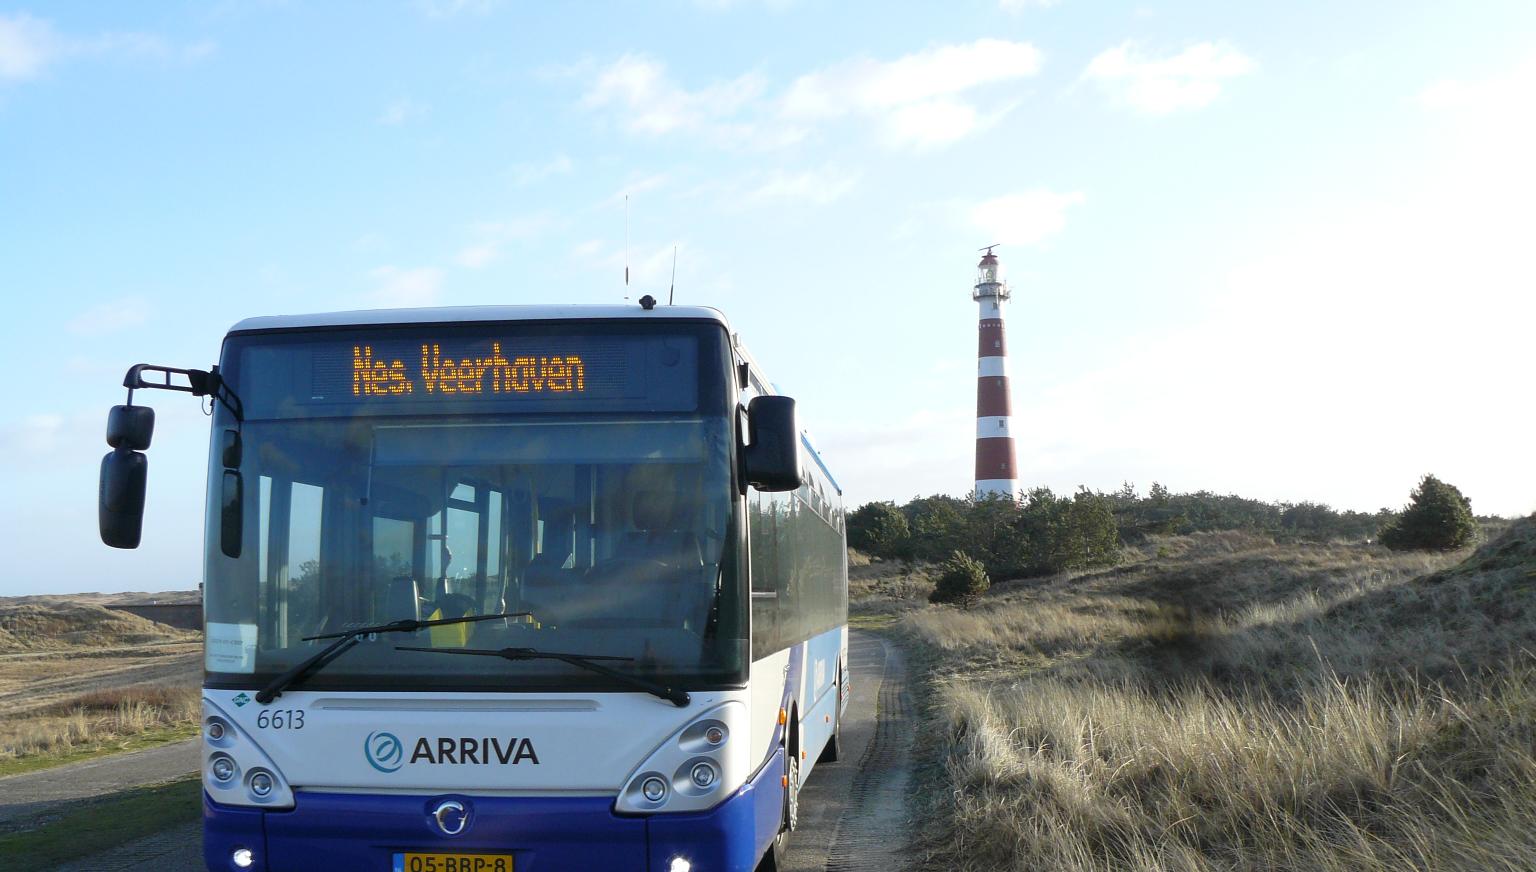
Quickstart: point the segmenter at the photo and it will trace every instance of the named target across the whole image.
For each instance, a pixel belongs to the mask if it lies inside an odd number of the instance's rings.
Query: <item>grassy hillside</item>
[[[1519,521],[1473,554],[1425,555],[1356,544],[1288,545],[1249,532],[1148,539],[1111,570],[998,585],[971,611],[924,605],[922,578],[865,579],[857,583],[863,611],[894,613],[930,679],[930,745],[937,749],[929,828],[923,840],[926,868],[951,870],[1536,869],[1536,659],[1536,524],[1536,518]]]
[[[200,711],[200,633],[176,629],[124,612],[109,610],[98,603],[114,596],[86,594],[82,599],[50,596],[0,599],[0,776],[106,753],[137,748],[195,735]]]
[[[142,644],[165,641],[194,641],[201,637],[198,633],[173,628],[129,613],[110,610],[100,605],[51,597],[31,597],[14,599],[0,599],[0,653],[59,650],[75,647],[107,647]]]

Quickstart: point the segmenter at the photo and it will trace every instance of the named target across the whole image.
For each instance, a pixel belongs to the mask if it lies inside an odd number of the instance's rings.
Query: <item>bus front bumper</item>
[[[280,811],[237,808],[216,804],[204,795],[204,859],[210,872],[392,872],[396,856],[411,853],[511,855],[513,872],[588,872],[592,870],[648,872],[750,872],[777,829],[783,793],[777,779],[765,776],[781,769],[769,763],[757,779],[708,812],[637,817],[615,815],[612,797],[489,797],[452,794],[395,795],[295,792],[295,808]],[[432,812],[445,800],[457,800],[468,809],[467,824],[458,836],[446,836],[438,827]],[[234,854],[242,848],[249,852],[250,866],[238,866]]]

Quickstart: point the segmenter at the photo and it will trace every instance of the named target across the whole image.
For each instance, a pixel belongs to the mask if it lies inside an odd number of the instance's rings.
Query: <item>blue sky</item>
[[[975,309],[969,298],[977,247],[996,241],[1014,292],[1009,328],[1019,460],[1027,485],[1113,489],[1125,480],[1367,510],[1400,504],[1425,471],[1459,484],[1481,513],[1536,510],[1530,342],[1535,313],[1536,4],[1118,2],[534,4],[439,0],[415,3],[0,4],[0,290],[13,315],[0,323],[10,397],[0,416],[0,539],[10,560],[0,593],[189,587],[199,579],[206,420],[192,402],[160,397],[144,547],[113,553],[96,539],[93,499],[105,415],[131,362],[208,366],[228,325],[250,315],[401,305],[615,301],[665,290],[676,245],[678,300],[726,310],[780,387],[796,396],[850,502],[969,490],[973,442]],[[624,193],[630,194],[632,288],[624,288]]]

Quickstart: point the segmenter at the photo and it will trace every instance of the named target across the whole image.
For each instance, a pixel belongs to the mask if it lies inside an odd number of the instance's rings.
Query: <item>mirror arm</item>
[[[128,390],[127,405],[132,405],[133,393],[135,389],[156,389],[189,393],[198,397],[211,396],[224,406],[238,421],[243,422],[243,404],[220,376],[218,365],[209,370],[185,369],[149,364],[138,364],[130,367],[122,383]],[[172,380],[174,375],[184,376],[187,384],[179,384]],[[159,380],[152,381],[145,379],[146,372],[161,376]]]

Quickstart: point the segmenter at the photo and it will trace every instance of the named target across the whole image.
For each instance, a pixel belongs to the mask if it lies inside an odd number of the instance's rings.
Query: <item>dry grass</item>
[[[116,750],[165,741],[194,733],[200,713],[200,634],[176,629],[124,612],[110,610],[93,601],[80,602],[64,597],[0,598],[0,774],[7,774]],[[87,599],[112,600],[104,595],[85,595]]]
[[[923,606],[910,597],[900,626],[933,664],[934,710],[930,727],[941,757],[943,782],[924,841],[927,868],[950,870],[1352,870],[1536,868],[1536,583],[1536,520],[1531,518],[1471,555],[1398,554],[1364,545],[1281,545],[1246,534],[1214,534],[1146,543],[1113,571],[1000,585],[973,611]]]
[[[18,716],[0,718],[0,764],[33,756],[56,756],[87,746],[106,746],[149,733],[195,724],[200,715],[200,689],[188,686],[140,685],[83,693],[69,700]]]
[[[0,599],[0,653],[27,652],[68,649],[74,647],[106,647],[195,640],[200,636],[195,632],[177,629],[125,612],[110,610],[97,604],[38,598]]]
[[[935,588],[930,566],[905,564],[899,562],[865,558],[858,561],[849,560],[850,611],[856,615],[873,616],[904,612],[916,601],[926,602],[927,595]]]

